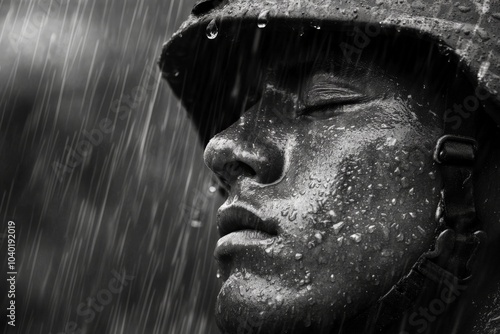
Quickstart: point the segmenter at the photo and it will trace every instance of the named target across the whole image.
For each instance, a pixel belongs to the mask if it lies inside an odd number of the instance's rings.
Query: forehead
[[[382,74],[407,87],[425,86],[436,91],[441,91],[453,80],[445,79],[455,74],[454,66],[448,55],[442,55],[436,46],[423,40],[382,35],[372,39],[370,43],[360,48],[354,36],[346,34],[334,34],[320,30],[316,34],[301,38],[285,35],[278,39],[276,34],[269,38],[264,35],[259,39],[255,50],[240,56],[235,83],[231,84],[224,81],[226,70],[221,70],[218,78],[225,88],[220,90],[220,95],[211,95],[199,117],[194,120],[202,130],[205,143],[216,134],[236,122],[240,115],[258,100],[266,84],[279,82],[284,85],[292,84],[291,89],[296,90],[301,88],[295,85],[308,79],[314,74],[324,73],[351,78],[357,76],[366,79],[366,85],[370,84],[370,80]],[[217,82],[212,82],[217,87],[223,87]]]

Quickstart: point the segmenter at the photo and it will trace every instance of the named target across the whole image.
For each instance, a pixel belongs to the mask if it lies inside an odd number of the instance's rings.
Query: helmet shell
[[[406,38],[420,38],[440,46],[441,50],[458,60],[473,84],[489,93],[488,103],[493,103],[494,109],[500,105],[500,1],[488,0],[397,0],[261,0],[257,1],[241,0],[203,0],[193,7],[192,13],[180,28],[164,46],[159,63],[164,77],[181,100],[198,129],[201,139],[206,143],[218,130],[231,124],[236,119],[225,112],[239,106],[253,87],[263,61],[273,47],[278,48],[279,41],[293,44],[293,40],[298,39],[307,31],[320,29],[324,33],[334,34],[343,31],[352,31],[356,26],[375,27],[373,31],[388,34],[397,34]],[[259,41],[266,34],[272,34],[275,38],[265,49]],[[492,117],[500,124],[500,115],[492,113]],[[277,35],[286,37],[276,39]]]

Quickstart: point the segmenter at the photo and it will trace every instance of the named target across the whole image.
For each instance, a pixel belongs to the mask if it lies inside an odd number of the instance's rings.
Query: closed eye
[[[344,112],[344,106],[361,102],[367,99],[365,95],[347,87],[341,87],[330,85],[318,85],[309,90],[305,99],[302,110],[299,112],[299,116],[307,116],[323,118],[328,118]]]

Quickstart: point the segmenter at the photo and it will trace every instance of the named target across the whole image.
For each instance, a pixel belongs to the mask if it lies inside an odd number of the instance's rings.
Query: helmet
[[[474,95],[466,97],[463,104],[467,112],[474,112],[482,104],[496,122],[500,125],[500,114],[494,112],[500,105],[500,10],[500,1],[454,0],[414,0],[394,1],[384,0],[282,0],[257,1],[239,0],[201,0],[194,8],[189,18],[165,45],[159,63],[163,75],[184,105],[198,130],[200,138],[205,144],[217,132],[233,123],[259,85],[261,69],[269,61],[270,53],[285,49],[293,53],[294,48],[308,46],[308,35],[351,35],[353,44],[343,50],[345,56],[354,56],[378,35],[395,36],[411,41],[418,40],[438,47],[439,51],[459,66],[476,89]],[[445,135],[436,143],[434,159],[441,167],[443,187],[442,198],[436,216],[440,226],[433,251],[423,255],[408,274],[401,279],[377,304],[361,316],[374,324],[375,328],[384,328],[421,300],[432,297],[443,288],[442,282],[452,282],[459,286],[469,274],[470,261],[484,237],[475,209],[472,175],[476,158],[477,143],[473,121],[459,109],[444,112]]]
[[[459,2],[424,0],[387,1],[379,0],[347,0],[343,1],[319,0],[281,0],[259,1],[237,0],[202,0],[195,5],[189,18],[164,46],[159,62],[164,77],[181,100],[197,128],[201,139],[205,143],[219,130],[235,121],[226,111],[239,108],[254,87],[259,67],[266,57],[265,50],[271,48],[276,50],[283,37],[273,39],[266,44],[264,40],[271,35],[307,39],[307,32],[319,29],[323,32],[356,31],[356,27],[362,27],[358,47],[378,34],[396,34],[409,38],[423,39],[440,46],[441,51],[456,58],[466,71],[470,81],[482,90],[481,97],[498,107],[500,103],[500,35],[500,1],[487,1],[463,0]],[[500,124],[500,114],[492,114],[493,118]],[[448,114],[450,123],[457,115]]]

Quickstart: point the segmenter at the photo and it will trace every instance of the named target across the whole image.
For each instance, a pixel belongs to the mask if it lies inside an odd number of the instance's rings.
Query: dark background
[[[211,178],[202,161],[202,150],[184,111],[161,78],[156,63],[162,45],[187,16],[195,1],[188,0],[65,0],[7,1],[0,1],[0,223],[2,227],[0,241],[2,258],[0,272],[1,332],[28,333],[216,333],[212,315],[217,288],[216,270],[212,255],[217,236],[213,218],[220,200],[214,191]],[[6,325],[7,290],[7,224],[11,219],[16,225],[16,328]],[[118,293],[109,293],[109,282],[114,278],[114,272],[135,277]],[[80,311],[90,309],[92,298],[96,298],[95,318]],[[99,129],[105,120],[108,132]]]

